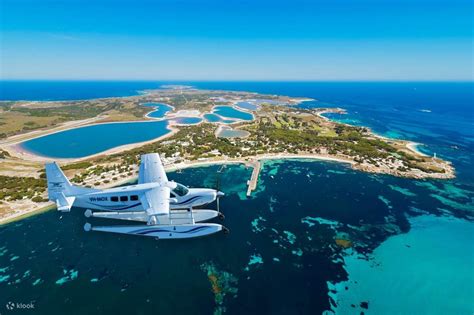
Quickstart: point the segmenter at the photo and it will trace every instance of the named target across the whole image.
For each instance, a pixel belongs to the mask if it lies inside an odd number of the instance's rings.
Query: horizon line
[[[317,82],[335,82],[361,83],[368,82],[366,83],[401,82],[408,82],[444,83],[474,83],[474,78],[470,80],[466,79],[138,79],[126,78],[112,79],[104,78],[100,79],[96,78],[89,78],[87,79],[81,78],[8,78],[0,78],[0,82],[23,82],[32,81],[53,82],[58,81],[81,82],[276,82],[274,83],[283,82],[306,83]]]

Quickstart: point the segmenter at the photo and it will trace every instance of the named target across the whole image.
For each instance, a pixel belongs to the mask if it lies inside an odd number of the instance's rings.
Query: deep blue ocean
[[[140,90],[153,89],[159,88],[161,84],[156,82],[149,82],[131,81],[127,82],[117,81],[0,81],[0,100],[35,100],[48,101],[71,100],[89,99],[111,97],[121,97],[134,95],[138,94]]]
[[[249,199],[244,195],[251,170],[241,166],[229,166],[219,173],[220,166],[201,167],[170,173],[169,178],[194,187],[220,187],[226,194],[220,205],[226,217],[223,223],[232,232],[199,239],[166,242],[140,238],[84,232],[82,227],[87,220],[94,225],[114,224],[110,221],[86,219],[81,208],[65,214],[51,211],[0,227],[0,313],[8,312],[2,308],[9,302],[33,303],[37,314],[171,314],[320,314],[326,311],[343,314],[472,314],[474,310],[473,244],[474,240],[474,159],[473,83],[403,83],[235,82],[178,82],[206,89],[240,90],[312,98],[316,100],[303,103],[302,107],[340,107],[347,110],[348,115],[330,115],[331,119],[369,127],[379,134],[419,142],[424,153],[437,155],[452,162],[456,169],[456,180],[412,180],[355,171],[340,163],[316,161],[269,161],[264,163],[257,190]],[[103,82],[99,83],[71,82],[2,82],[0,99],[72,99],[128,95],[171,82]],[[353,248],[344,249],[335,243],[336,238],[350,240]],[[213,288],[212,279],[217,279],[218,286]]]

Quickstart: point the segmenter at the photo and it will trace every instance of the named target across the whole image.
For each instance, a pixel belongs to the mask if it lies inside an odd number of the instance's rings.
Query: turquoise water
[[[200,123],[202,120],[201,118],[195,117],[180,117],[178,118],[174,118],[173,121],[174,121],[178,124],[187,125],[191,125]]]
[[[349,274],[349,281],[339,284],[339,290],[335,297],[338,305],[334,310],[339,314],[347,314],[356,311],[363,311],[367,314],[471,314],[473,310],[474,283],[473,262],[473,250],[474,225],[466,221],[447,217],[420,216],[410,219],[411,229],[408,233],[391,237],[374,251],[369,261],[350,255],[344,258],[345,268]],[[362,301],[369,302],[369,310],[364,310],[359,306]],[[350,305],[357,305],[356,309]]]
[[[51,211],[0,228],[0,305],[19,296],[36,302],[36,308],[47,314],[82,313],[94,314],[109,313],[176,313],[209,314],[225,307],[227,314],[321,313],[331,308],[327,283],[339,283],[358,275],[350,266],[346,252],[335,244],[334,238],[343,236],[350,239],[358,253],[367,254],[373,249],[375,258],[393,264],[380,266],[376,271],[378,283],[370,275],[357,277],[359,286],[371,290],[348,290],[358,303],[365,301],[379,314],[377,301],[385,302],[384,294],[398,293],[403,299],[393,300],[393,310],[433,310],[435,306],[426,306],[425,299],[408,298],[414,281],[422,292],[433,293],[437,288],[445,296],[431,301],[441,308],[450,303],[456,310],[466,307],[465,294],[458,291],[471,289],[472,273],[466,273],[465,267],[474,263],[470,254],[468,227],[472,228],[472,223],[462,220],[463,224],[428,230],[418,229],[416,224],[405,218],[422,212],[442,214],[437,208],[455,211],[453,207],[445,206],[429,194],[437,190],[440,195],[458,191],[452,198],[460,202],[474,196],[460,187],[429,186],[424,182],[370,174],[354,171],[344,164],[330,162],[269,160],[264,163],[256,190],[249,199],[245,196],[246,182],[250,177],[251,169],[235,165],[228,166],[219,173],[220,166],[187,168],[180,173],[169,173],[169,178],[196,187],[217,187],[226,193],[220,204],[226,218],[223,223],[232,232],[204,238],[175,242],[156,241],[152,239],[83,232],[82,226],[88,221],[95,225],[122,224],[104,219],[85,219],[82,208],[66,214]],[[209,271],[218,278],[221,294],[213,294]],[[435,268],[439,268],[440,287],[431,277]],[[389,243],[399,237],[403,238],[394,246]],[[377,250],[385,245],[389,246],[379,255]],[[391,207],[381,200],[379,195],[390,202]],[[405,194],[394,188],[403,186]],[[396,305],[397,301],[404,301],[405,305]],[[449,277],[452,282],[444,285]]]
[[[205,113],[204,118],[207,122],[218,122],[222,121],[222,118],[214,114],[206,114]]]
[[[21,143],[21,147],[26,150],[38,155],[56,158],[78,158],[91,155],[111,149],[118,146],[147,141],[160,137],[170,132],[167,121],[155,121],[151,122],[110,123],[78,128],[64,131],[44,136]]]
[[[221,117],[215,114],[210,113],[204,115],[204,119],[208,122],[214,123],[215,122],[223,122],[221,123],[229,124],[237,122],[237,120],[228,119],[224,119]]]
[[[141,105],[146,106],[147,106],[155,108],[155,110],[147,114],[149,115],[146,116],[150,117],[160,119],[158,118],[163,118],[166,114],[167,113],[173,109],[171,106],[165,104],[159,103],[146,103]]]
[[[230,106],[216,106],[214,109],[214,113],[223,117],[225,117],[233,119],[247,120],[248,121],[253,119],[253,115],[249,113],[237,110],[234,108]]]

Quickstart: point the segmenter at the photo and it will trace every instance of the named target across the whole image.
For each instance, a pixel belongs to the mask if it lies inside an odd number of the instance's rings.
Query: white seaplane
[[[46,172],[48,187],[48,196],[50,200],[56,203],[58,211],[68,212],[74,207],[86,208],[85,217],[91,217],[106,218],[141,222],[143,224],[137,225],[103,226],[92,226],[88,222],[84,226],[85,231],[96,231],[147,236],[154,237],[158,239],[177,239],[197,237],[213,234],[223,230],[227,232],[226,228],[219,224],[213,223],[201,223],[217,217],[224,218],[220,211],[205,209],[193,209],[194,207],[203,206],[217,200],[217,204],[224,193],[213,189],[195,188],[189,188],[173,181],[168,181],[162,162],[157,153],[141,155],[138,184],[103,190],[72,185],[56,163],[46,164]]]

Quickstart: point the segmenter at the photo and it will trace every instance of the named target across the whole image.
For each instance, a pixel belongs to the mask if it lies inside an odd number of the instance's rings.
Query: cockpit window
[[[176,188],[174,190],[173,188],[173,193],[178,196],[182,196],[186,195],[189,191],[189,189],[185,187],[185,186],[178,183]]]

